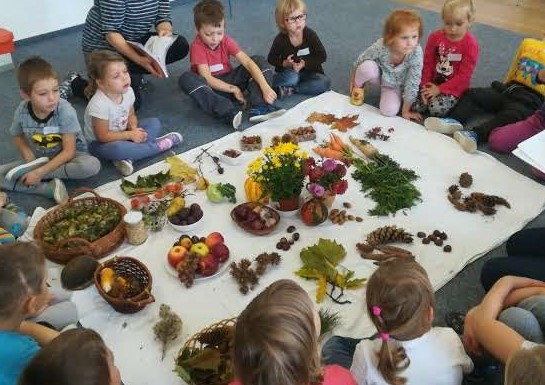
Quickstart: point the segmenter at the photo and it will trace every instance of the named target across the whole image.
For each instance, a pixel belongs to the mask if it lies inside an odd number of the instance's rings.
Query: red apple
[[[190,250],[191,252],[199,254],[202,257],[207,256],[205,255],[209,254],[209,249],[207,245],[203,242],[197,242],[192,245]]]
[[[209,276],[215,274],[218,270],[219,266],[219,262],[216,259],[212,254],[208,254],[203,258],[199,261],[199,266],[200,274],[203,276]]]
[[[186,253],[187,255],[188,250],[182,246],[172,246],[169,251],[167,257],[170,265],[175,268],[181,262],[182,262],[185,257]]]
[[[224,242],[224,238],[221,233],[217,232],[212,232],[207,237],[206,236],[205,243],[210,249],[213,248],[216,244]]]
[[[211,248],[211,253],[220,263],[224,262],[229,258],[230,252],[227,246],[223,243],[218,243]]]

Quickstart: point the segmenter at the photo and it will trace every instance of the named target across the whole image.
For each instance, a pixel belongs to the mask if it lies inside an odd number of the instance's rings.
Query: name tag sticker
[[[209,68],[212,73],[220,71],[224,69],[224,67],[222,63],[218,63],[220,64],[215,64],[210,66]]]
[[[47,126],[43,128],[43,135],[56,134],[60,132],[60,128],[57,126]]]
[[[310,50],[308,47],[303,49],[298,50],[297,55],[298,57],[305,56],[310,54]]]
[[[448,54],[448,60],[451,61],[461,61],[462,59],[462,54],[454,54],[450,53],[452,54]]]

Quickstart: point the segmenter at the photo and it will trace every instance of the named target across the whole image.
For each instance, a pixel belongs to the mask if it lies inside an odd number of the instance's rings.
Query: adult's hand
[[[171,23],[167,21],[159,23],[156,27],[156,31],[159,37],[160,36],[172,36],[173,32]]]
[[[163,77],[162,73],[159,69],[155,67],[155,64],[152,59],[146,56],[139,55],[137,60],[136,63],[140,66],[148,71],[148,72],[157,77]]]

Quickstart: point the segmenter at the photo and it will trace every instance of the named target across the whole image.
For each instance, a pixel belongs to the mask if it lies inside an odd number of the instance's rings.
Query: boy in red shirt
[[[242,108],[248,103],[251,108],[249,109],[250,121],[255,122],[264,121],[280,115],[286,112],[273,105],[278,96],[271,87],[273,72],[263,57],[257,56],[249,57],[224,30],[224,7],[218,0],[202,0],[194,8],[194,20],[197,34],[190,47],[190,56],[191,70],[182,74],[179,79],[179,84],[183,91],[191,97],[203,111],[232,125],[235,130],[239,128],[242,120]],[[241,65],[233,69],[230,62],[231,56],[235,57]],[[242,92],[248,90],[248,101]]]

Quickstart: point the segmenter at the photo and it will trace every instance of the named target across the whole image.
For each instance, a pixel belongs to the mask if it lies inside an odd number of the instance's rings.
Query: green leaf
[[[236,187],[229,183],[218,183],[217,187],[223,196],[223,197],[227,198],[228,201],[232,203],[236,203]]]
[[[161,172],[144,176],[138,176],[135,183],[129,181],[124,178],[120,187],[124,193],[130,196],[135,194],[150,193],[155,191],[160,188],[170,180],[170,175],[169,171],[164,171],[166,172]]]
[[[331,240],[320,238],[316,246],[323,255],[327,258],[329,262],[335,265],[339,264],[344,258],[346,256],[346,252],[343,246],[339,244],[333,240]]]
[[[323,273],[316,269],[308,267],[303,267],[296,271],[295,270],[295,274],[303,278],[310,279],[318,279],[324,275]]]
[[[182,366],[176,365],[174,370],[181,379],[188,384],[191,384],[192,382],[191,376]]]
[[[213,348],[204,348],[200,353],[194,356],[189,358],[181,363],[185,367],[189,367],[193,369],[209,370],[218,371],[218,368],[221,362],[221,354],[217,349]]]

